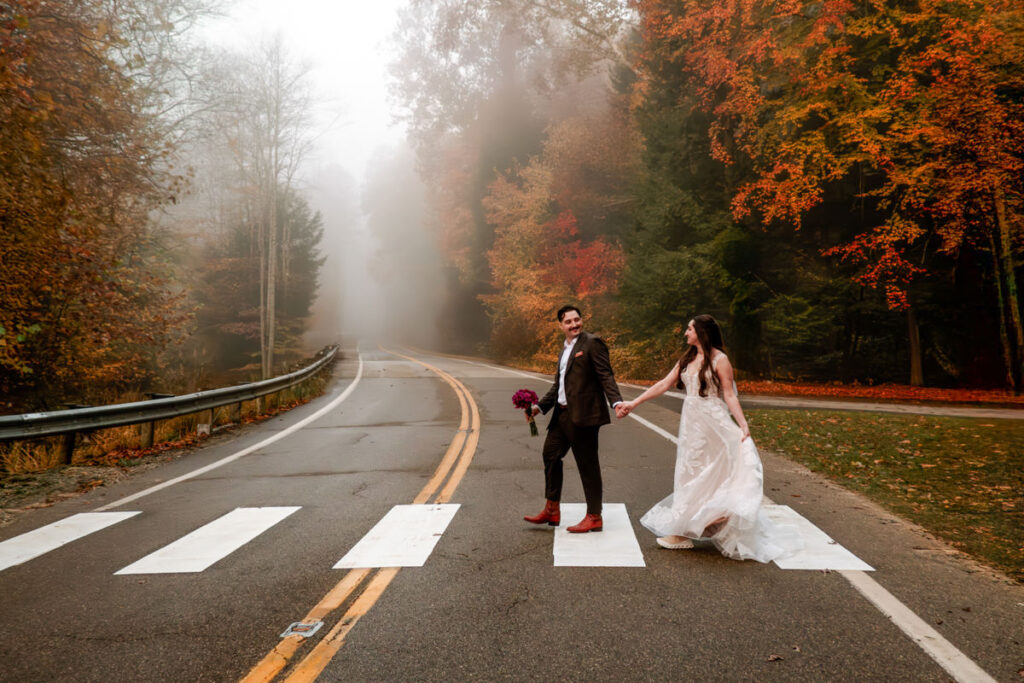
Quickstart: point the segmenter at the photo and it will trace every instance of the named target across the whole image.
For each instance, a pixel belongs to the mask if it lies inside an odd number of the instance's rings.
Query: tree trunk
[[[1014,364],[1012,347],[1007,331],[1005,301],[1000,263],[997,246],[994,236],[989,235],[993,267],[993,277],[996,289],[999,317],[999,332],[1006,375],[1006,387],[1012,390],[1015,386],[1014,373]]]
[[[266,305],[267,327],[267,340],[264,379],[273,376],[273,370],[276,318],[275,314],[276,298],[276,293],[278,242],[277,215],[278,211],[276,186],[276,182],[271,194],[269,224],[269,232],[267,270],[267,301]]]
[[[910,386],[923,386],[923,376],[920,337],[919,328],[914,310],[912,306],[908,306],[907,311],[907,316],[910,362]]]
[[[267,212],[264,206],[259,212],[257,235],[259,265],[260,325],[260,339],[261,379],[268,379],[266,360],[267,320],[266,311],[267,289],[267,239],[266,232]]]
[[[1013,256],[1013,246],[1011,232],[1011,227],[1007,221],[1005,203],[1002,190],[997,188],[995,192],[995,204],[997,223],[1000,240],[1000,257],[1003,277],[1005,282],[1006,306],[1008,310],[1015,344],[1013,351],[1013,363],[1014,391],[1019,393],[1024,379],[1024,326],[1022,322],[1015,270],[1015,260]]]

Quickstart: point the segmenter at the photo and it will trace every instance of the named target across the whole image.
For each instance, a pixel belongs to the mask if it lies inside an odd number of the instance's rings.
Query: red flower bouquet
[[[524,410],[528,423],[529,423],[532,436],[538,436],[538,429],[534,420],[532,408],[539,400],[537,395],[534,391],[526,389],[520,389],[513,395],[513,405],[519,409]]]

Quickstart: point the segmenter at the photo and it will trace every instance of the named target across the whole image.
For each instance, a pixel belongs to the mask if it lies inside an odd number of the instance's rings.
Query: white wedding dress
[[[762,512],[763,470],[759,454],[751,438],[741,441],[742,431],[732,420],[728,407],[720,395],[715,394],[713,381],[708,376],[706,397],[699,396],[700,383],[697,371],[686,372],[681,373],[686,395],[681,412],[673,493],[649,510],[641,519],[641,524],[658,536],[674,535],[711,541],[723,555],[735,559],[768,562],[799,550],[803,545],[796,527],[775,524]],[[717,365],[720,355],[712,362]]]

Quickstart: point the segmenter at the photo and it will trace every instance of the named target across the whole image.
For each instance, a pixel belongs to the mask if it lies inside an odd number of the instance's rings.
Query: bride
[[[684,332],[689,349],[666,376],[635,399],[618,404],[615,409],[619,418],[626,416],[637,406],[668,391],[674,385],[686,392],[680,419],[673,492],[644,515],[640,523],[658,536],[657,543],[662,547],[672,549],[694,548],[694,539],[710,540],[726,557],[767,562],[798,550],[802,546],[797,529],[773,524],[761,510],[763,487],[762,465],[737,396],[731,364],[723,349],[723,337],[717,321],[710,315],[696,315]]]

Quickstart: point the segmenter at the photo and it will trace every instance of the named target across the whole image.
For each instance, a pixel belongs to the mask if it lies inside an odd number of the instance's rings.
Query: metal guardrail
[[[72,449],[75,433],[157,421],[212,410],[220,407],[254,399],[292,387],[313,376],[333,361],[339,348],[333,347],[311,365],[288,374],[252,383],[169,397],[164,396],[145,401],[6,416],[0,416],[0,441],[10,441],[70,434]]]

